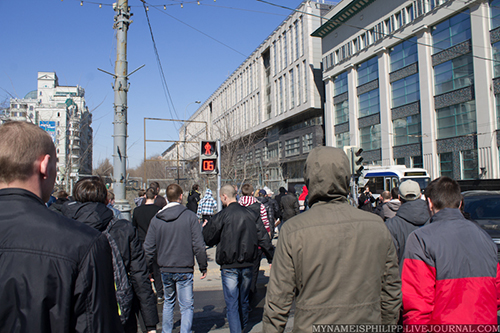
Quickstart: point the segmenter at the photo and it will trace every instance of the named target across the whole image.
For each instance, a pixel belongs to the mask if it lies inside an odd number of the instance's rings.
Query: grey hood
[[[319,201],[346,201],[349,190],[349,186],[351,173],[350,172],[349,161],[344,151],[338,148],[321,146],[313,149],[309,154],[305,164],[304,176],[306,185],[309,190],[309,197],[308,201],[310,206]]]
[[[184,206],[177,203],[170,203],[163,209],[156,214],[156,217],[166,222],[172,222],[176,221],[183,212],[187,210],[187,207]]]

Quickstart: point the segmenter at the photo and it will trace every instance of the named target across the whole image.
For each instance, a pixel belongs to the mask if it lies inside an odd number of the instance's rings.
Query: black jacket
[[[205,242],[208,246],[213,246],[217,245],[216,258],[216,262],[223,268],[236,268],[251,267],[258,255],[258,247],[260,246],[270,264],[272,261],[274,250],[269,237],[260,218],[260,213],[256,210],[241,206],[238,202],[234,202],[212,217],[203,230],[203,234]]]
[[[299,214],[300,213],[298,200],[295,194],[293,193],[287,193],[286,195],[282,197],[280,203],[280,207],[282,216],[282,223],[286,221],[294,216]]]
[[[139,240],[143,243],[145,239],[150,223],[152,219],[161,208],[159,206],[152,204],[144,205],[136,207],[133,212],[132,225],[137,228]]]
[[[157,255],[157,262],[162,272],[180,273],[189,273],[193,272],[194,262],[195,255],[199,265],[200,272],[204,273],[207,269],[207,257],[200,224],[196,215],[185,207],[177,203],[170,203],[152,219],[145,239],[144,246],[148,263],[151,267],[156,253]]]
[[[189,193],[186,206],[188,209],[192,211],[196,214],[197,212],[198,207],[198,203],[200,200],[200,192],[191,190]]]
[[[39,197],[23,189],[1,189],[0,194],[0,289],[0,305],[1,331],[10,332],[123,332],[119,317],[113,283],[113,273],[111,261],[111,250],[105,236],[83,224],[69,219],[48,209]]]
[[[259,197],[258,199],[260,203],[261,203],[265,206],[269,222],[272,228],[275,224],[276,219],[279,218],[279,208],[277,203],[276,200],[272,199],[268,197]]]
[[[400,269],[402,269],[402,263],[406,241],[410,233],[424,225],[430,218],[428,207],[426,201],[419,199],[411,201],[408,201],[401,205],[398,210],[395,217],[388,219],[385,223],[391,234],[397,252]]]
[[[129,274],[129,280],[132,285],[135,294],[134,305],[135,312],[140,310],[148,329],[153,329],[159,321],[156,305],[156,300],[148,276],[147,268],[143,250],[138,237],[136,230],[130,222],[126,220],[120,220],[108,231],[116,242],[122,256],[126,270]],[[90,202],[82,203],[74,201],[65,203],[62,210],[64,215],[86,224],[100,231],[104,231],[113,217],[113,212],[103,204]],[[135,315],[131,315],[125,325],[125,332],[136,332],[137,326]]]

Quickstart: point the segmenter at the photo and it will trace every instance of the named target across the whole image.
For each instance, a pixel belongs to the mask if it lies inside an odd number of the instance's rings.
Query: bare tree
[[[99,163],[98,167],[94,169],[92,173],[93,175],[97,175],[101,177],[112,176],[113,172],[113,166],[108,158],[105,158],[104,160]]]

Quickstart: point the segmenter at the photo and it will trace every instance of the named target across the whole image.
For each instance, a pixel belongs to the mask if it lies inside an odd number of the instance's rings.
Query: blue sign
[[[52,138],[53,142],[56,143],[56,122],[54,121],[40,121],[39,127],[46,131]]]

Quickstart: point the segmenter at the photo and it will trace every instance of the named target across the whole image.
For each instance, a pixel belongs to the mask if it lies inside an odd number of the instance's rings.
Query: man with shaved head
[[[272,262],[273,252],[273,246],[261,220],[259,212],[240,205],[237,201],[235,188],[231,185],[224,185],[219,192],[222,203],[225,208],[204,225],[203,235],[207,246],[217,246],[216,261],[221,267],[221,275],[230,333],[241,332],[248,323],[249,303],[249,294],[252,277],[252,271],[253,263],[258,255],[258,247],[260,246],[266,255],[268,262]]]
[[[15,332],[122,332],[115,295],[111,251],[105,236],[92,228],[49,210],[45,205],[52,192],[57,172],[55,147],[50,136],[36,125],[24,122],[9,122],[0,126],[0,268],[0,281],[0,312],[2,331]]]

